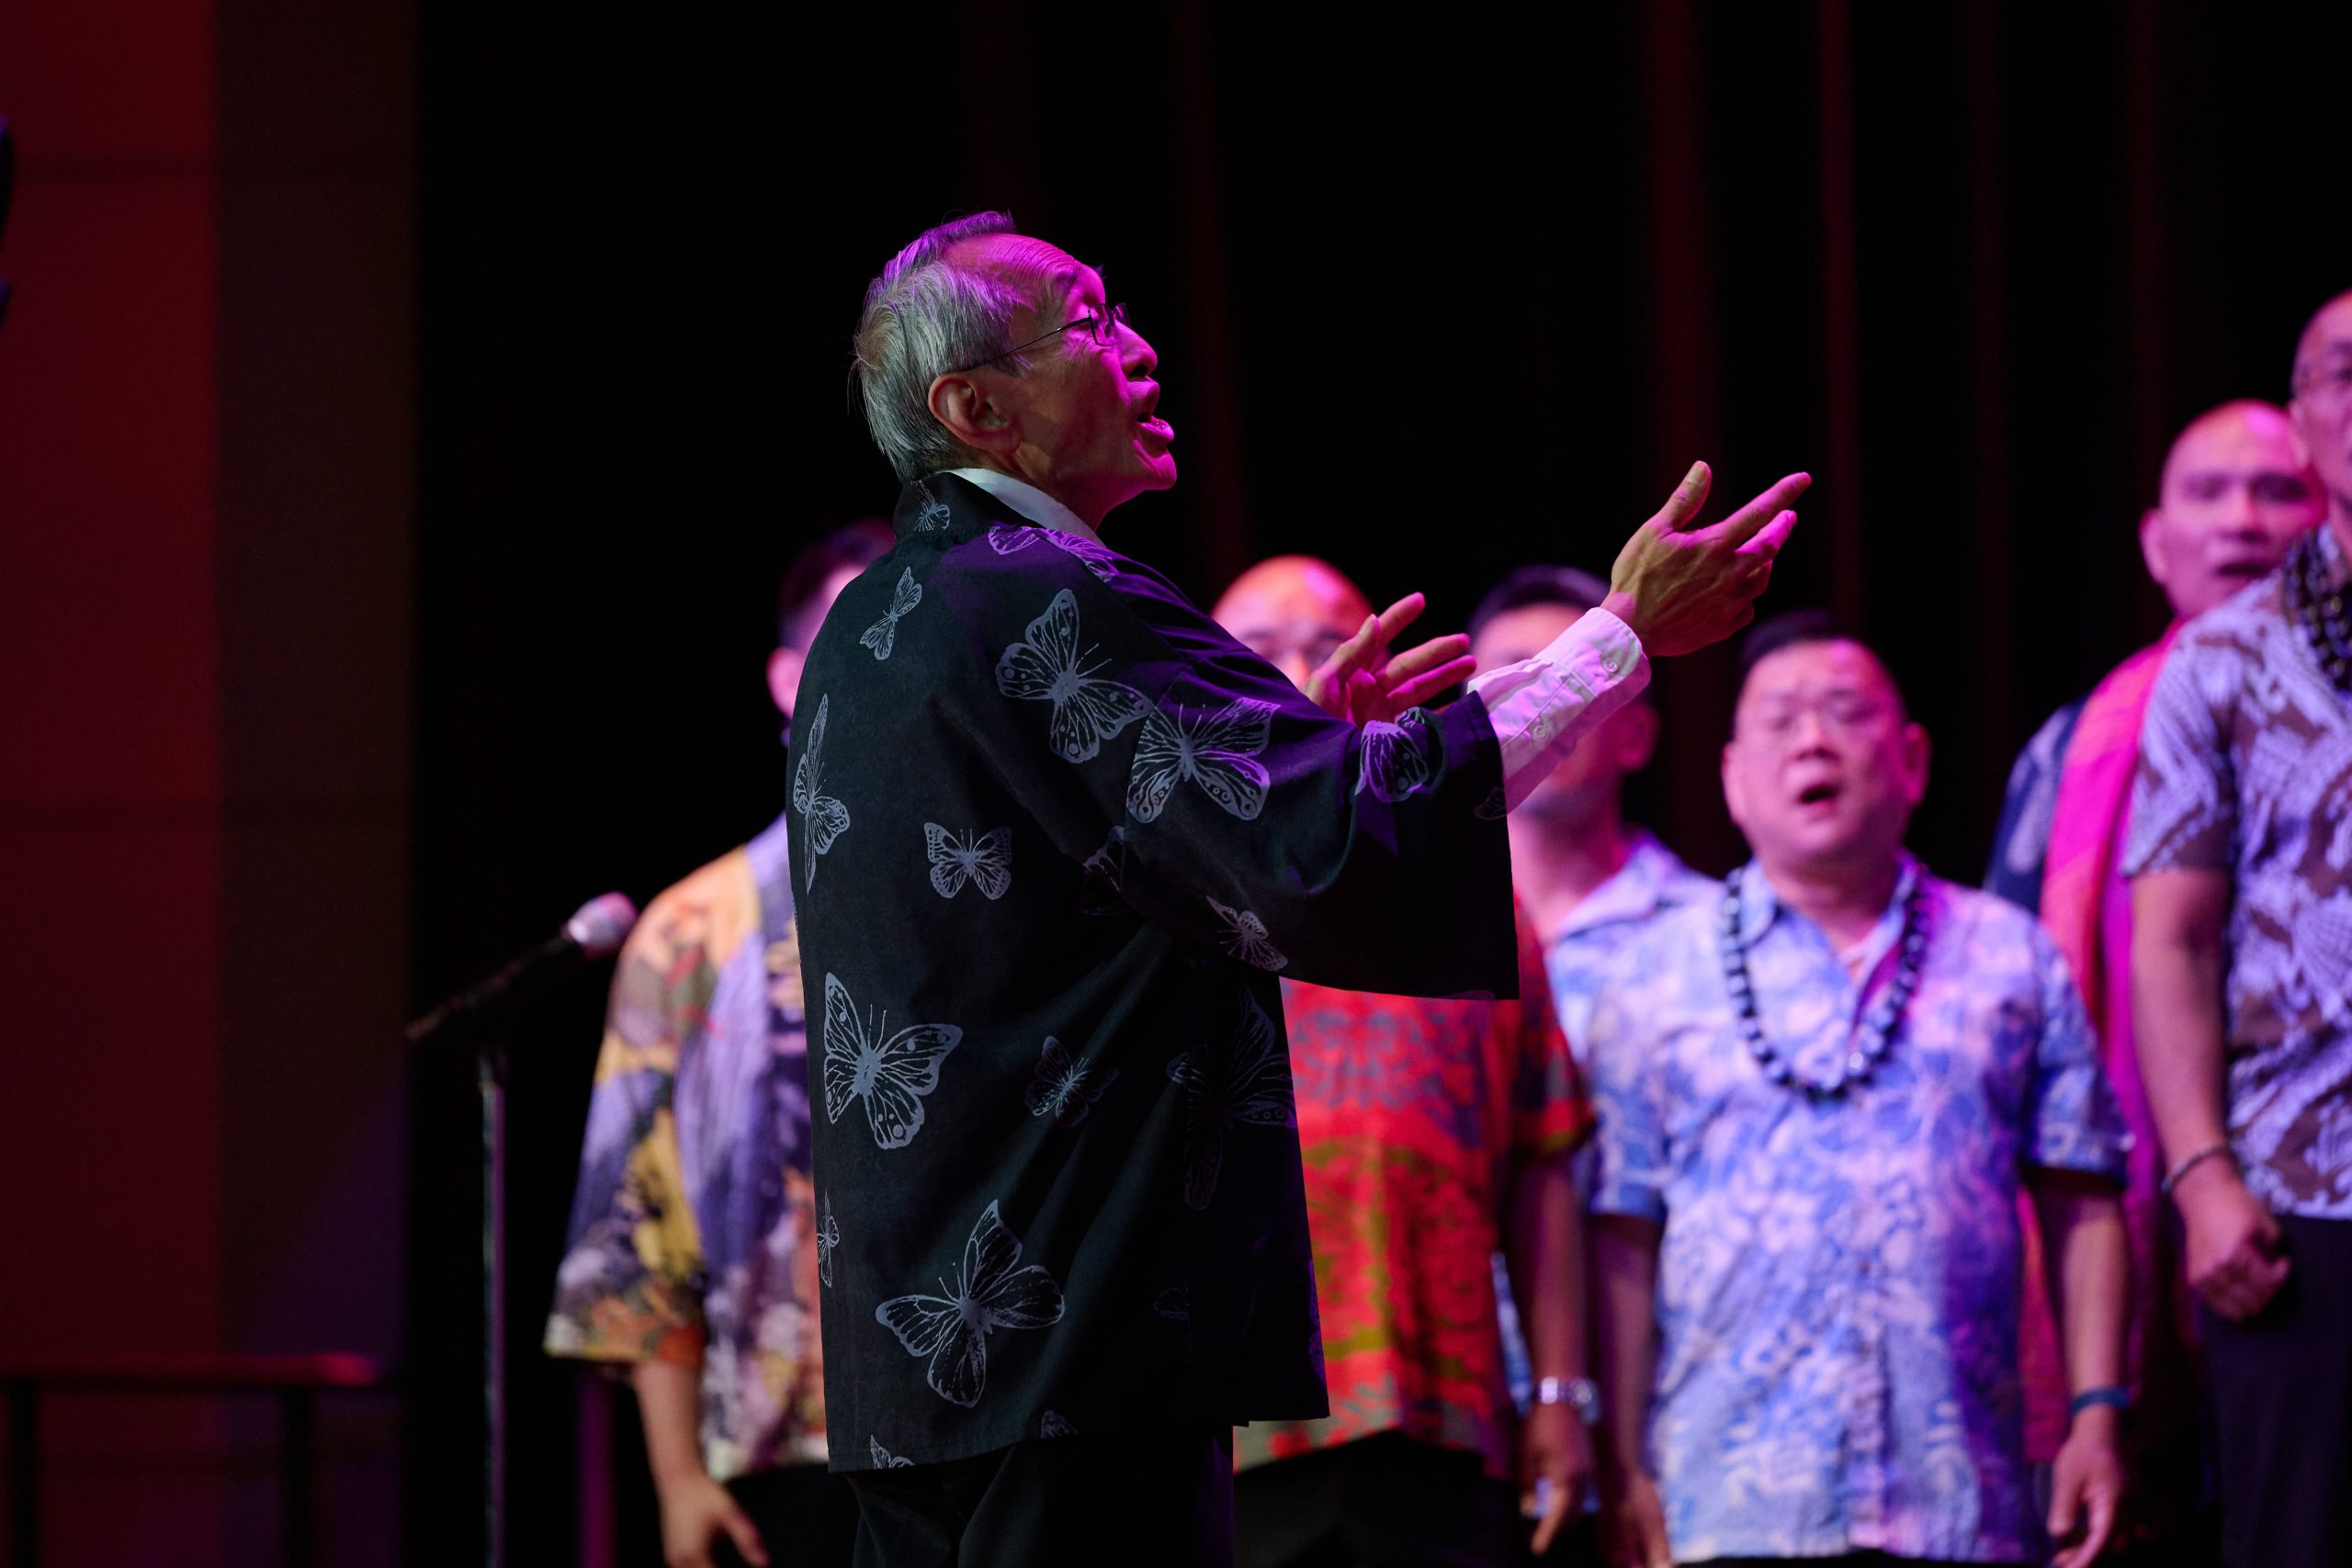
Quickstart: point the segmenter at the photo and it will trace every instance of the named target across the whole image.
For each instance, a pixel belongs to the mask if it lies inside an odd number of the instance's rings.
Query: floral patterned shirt
[[[817,1283],[826,1245],[811,1182],[807,1032],[784,822],[659,896],[637,925],[620,957],[590,1109],[571,1230],[545,1342],[550,1354],[600,1360],[701,1363],[701,1449],[714,1478],[827,1457]]]
[[[1714,903],[1720,901],[1720,884],[1690,869],[1649,831],[1636,829],[1633,847],[1623,865],[1577,903],[1544,951],[1545,970],[1555,1007],[1579,1069],[1589,1071],[1589,1028],[1611,969],[1626,943],[1664,910],[1692,903]]]
[[[1592,1084],[1601,1120],[1594,1210],[1662,1224],[1656,1311],[1660,1337],[1646,1443],[1675,1558],[1836,1556],[1860,1551],[1960,1561],[2037,1561],[2043,1545],[2022,1450],[2017,1333],[2020,1263],[2017,1215],[2021,1175],[2033,1165],[2122,1177],[2127,1141],[2069,972],[2034,919],[1996,897],[1929,877],[1922,905],[1928,939],[1917,989],[1877,1071],[1837,1098],[1814,1098],[1768,1078],[1737,1032],[1717,936],[1721,899],[1668,912],[1630,945],[1594,1021]],[[1781,903],[1760,872],[1744,876],[1740,930],[1765,1037],[1811,1079],[1833,1077],[1849,1050],[1853,1030],[1893,976],[1905,897],[1924,871],[1906,858],[1893,900],[1849,969],[1822,929]]]
[[[1515,1176],[1528,1162],[1566,1153],[1589,1133],[1592,1115],[1548,1001],[1538,942],[1521,919],[1518,1001],[1446,1000],[1376,995],[1285,981],[1283,994],[1332,1416],[1322,1421],[1255,1423],[1236,1431],[1235,1454],[1243,1468],[1398,1429],[1425,1443],[1481,1452],[1492,1475],[1511,1474],[1510,1427],[1489,1258],[1505,1236]]]
[[[2226,872],[2233,883],[2228,926],[2228,1130],[2250,1190],[2276,1211],[2317,1217],[2352,1219],[2352,699],[2331,686],[2284,608],[2282,578],[2275,572],[2192,623],[2179,634],[2157,680],[2143,730],[2125,874],[2181,869]],[[2337,581],[2346,579],[2345,554],[2328,527],[2314,535]]]

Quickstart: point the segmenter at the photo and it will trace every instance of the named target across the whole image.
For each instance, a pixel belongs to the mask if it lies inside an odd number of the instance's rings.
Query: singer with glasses
[[[545,1341],[550,1354],[628,1366],[643,1420],[668,1566],[846,1564],[853,1550],[857,1509],[845,1485],[828,1475],[818,1283],[829,1268],[831,1222],[811,1188],[807,1032],[786,825],[783,820],[656,897],[620,954],[590,1110],[570,1236]],[[786,573],[779,597],[778,645],[767,663],[770,694],[789,725],[805,650],[841,589],[889,545],[887,525],[872,521],[836,530],[802,551]]]

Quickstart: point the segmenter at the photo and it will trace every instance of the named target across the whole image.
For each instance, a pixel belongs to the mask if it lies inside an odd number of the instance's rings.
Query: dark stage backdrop
[[[1936,777],[1913,842],[1939,871],[1976,875],[2009,757],[2041,716],[2161,627],[2132,536],[2171,431],[2222,399],[2283,395],[2293,333],[2321,298],[2352,284],[2352,212],[2341,197],[2342,108],[2324,67],[2345,58],[2352,26],[2177,4],[1590,6],[1489,21],[1417,12],[1409,28],[1274,20],[1269,9],[912,4],[752,24],[741,11],[640,11],[602,27],[570,10],[424,1],[416,987],[423,1000],[537,937],[607,886],[642,897],[754,830],[780,807],[783,761],[762,680],[775,578],[793,549],[829,524],[889,509],[895,487],[846,409],[845,340],[864,283],[899,243],[946,214],[995,206],[1102,267],[1159,351],[1183,482],[1115,516],[1108,536],[1206,599],[1243,563],[1275,550],[1326,554],[1380,597],[1419,587],[1447,629],[1504,569],[1542,558],[1606,570],[1622,537],[1702,455],[1733,502],[1795,467],[1817,477],[1767,608],[1831,604],[1880,641],[1938,741]],[[454,1063],[419,1080],[412,1258],[412,1549],[461,1541],[476,1517],[469,1468],[471,1098]],[[516,1093],[517,1506],[550,1562],[570,1540],[571,1386],[530,1354],[563,1224],[598,1000],[582,984],[525,1030]],[[1640,804],[1666,837],[1711,870],[1736,856],[1713,772],[1731,694],[1721,652],[1660,673],[1667,740]]]

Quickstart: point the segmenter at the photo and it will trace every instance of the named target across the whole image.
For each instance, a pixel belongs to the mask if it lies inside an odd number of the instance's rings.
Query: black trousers
[[[2280,1216],[2292,1269],[2279,1294],[2254,1319],[2241,1324],[2204,1312],[2207,1362],[2217,1421],[2223,1558],[2233,1568],[2340,1568],[2352,1562],[2352,1221]]]
[[[771,1568],[850,1568],[859,1523],[857,1500],[846,1478],[830,1473],[822,1465],[806,1464],[753,1472],[729,1482],[729,1489],[760,1532]],[[722,1537],[713,1555],[719,1568],[737,1568],[743,1562],[729,1539]]]
[[[1020,1443],[990,1454],[944,1463],[856,1472],[848,1478],[861,1508],[855,1568],[1082,1568],[1116,1564],[1136,1568],[1226,1568],[1232,1562],[1233,1489],[1230,1427],[1138,1427]]]
[[[1243,1471],[1235,1481],[1236,1560],[1243,1568],[1510,1568],[1517,1542],[1516,1502],[1511,1487],[1487,1475],[1480,1455],[1419,1442],[1402,1433],[1389,1432]]]

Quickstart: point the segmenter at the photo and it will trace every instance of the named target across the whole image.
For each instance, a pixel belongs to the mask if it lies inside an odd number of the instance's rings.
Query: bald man
[[[2224,1558],[2233,1564],[2283,1568],[2352,1562],[2352,634],[2342,611],[2352,563],[2352,292],[2324,304],[2304,330],[2293,365],[2290,438],[2324,496],[2324,524],[2296,539],[2278,570],[2183,629],[2162,661],[2142,730],[2123,871],[2131,877],[2131,1010],[2150,1111],[2161,1136],[2165,1188],[2182,1215],[2185,1271],[2199,1299],[2216,1417]]]
[[[1597,1407],[1584,1368],[1580,1223],[1568,1160],[1591,1128],[1591,1116],[1547,994],[1541,949],[1521,908],[1517,1002],[1368,995],[1285,980],[1283,986],[1332,1415],[1326,1420],[1254,1423],[1237,1433],[1236,1559],[1251,1568],[1405,1562],[1492,1568],[1513,1560],[1513,1481],[1525,1506],[1542,1502],[1532,1546],[1541,1554],[1577,1507],[1592,1470],[1585,1420]],[[1373,613],[1362,592],[1331,565],[1307,557],[1283,557],[1254,566],[1229,588],[1212,614],[1230,633],[1305,690]],[[1540,1401],[1522,1424],[1506,1390],[1491,1257],[1505,1250],[1514,1293],[1524,1306]]]
[[[2201,413],[2177,436],[2162,470],[2158,498],[2139,522],[2140,553],[2150,576],[2163,588],[2176,617],[2161,639],[2125,660],[2087,695],[2059,709],[2029,743],[2014,767],[1986,887],[2041,914],[2077,978],[2103,1046],[2108,1073],[2136,1136],[2124,1204],[2137,1281],[2129,1362],[2135,1406],[2129,1444],[2135,1472],[2131,1523],[2119,1545],[2126,1560],[2211,1535],[2212,1506],[2199,1425],[2194,1328],[2177,1240],[2158,1192],[2159,1155],[2132,1029],[2130,889],[2119,868],[2130,825],[2129,794],[2142,723],[2159,666],[2180,628],[2274,570],[2291,543],[2321,517],[2318,486],[2298,453],[2287,412],[2267,402],[2239,399]],[[2048,1463],[2068,1430],[2070,1395],[2047,1290],[2028,1247],[2029,1282],[2021,1337],[2030,1456]]]

